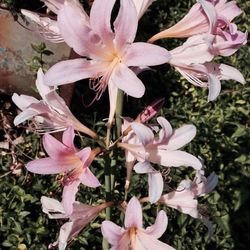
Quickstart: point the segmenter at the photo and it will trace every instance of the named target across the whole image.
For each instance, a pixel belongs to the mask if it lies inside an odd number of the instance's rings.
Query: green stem
[[[117,98],[117,102],[115,116],[116,123],[117,137],[118,139],[121,135],[121,130],[122,122],[121,115],[122,117],[123,103],[124,92],[123,91],[119,89],[118,91]]]
[[[113,193],[115,181],[115,170],[117,159],[116,160],[117,156],[115,158],[111,151],[111,153],[106,157],[105,162],[105,170],[104,168],[105,176],[105,184],[106,202],[113,201]],[[123,91],[119,90],[118,90],[115,116],[117,135],[116,133],[116,138],[119,138],[121,135],[121,127],[122,123],[121,118],[123,106]],[[111,125],[108,125],[107,129],[106,140],[106,149],[109,149],[110,144],[111,130]],[[107,207],[106,210],[106,220],[111,220],[111,207]],[[108,250],[109,246],[108,242],[104,239],[103,240],[102,246],[104,250]]]
[[[110,154],[105,157],[105,167],[104,171],[105,177],[105,190],[106,202],[112,201],[111,184],[111,173],[110,158]],[[106,220],[111,220],[111,207],[107,207],[105,211],[106,215]],[[103,237],[103,241],[102,245],[104,250],[108,250],[109,248],[109,243]]]

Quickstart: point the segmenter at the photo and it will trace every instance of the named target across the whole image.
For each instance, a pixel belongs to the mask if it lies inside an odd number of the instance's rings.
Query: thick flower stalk
[[[117,144],[118,146],[126,150],[126,162],[132,162],[139,161],[134,167],[134,170],[138,173],[148,173],[149,195],[149,199],[151,203],[157,202],[162,193],[163,187],[163,179],[161,173],[154,169],[150,163],[158,164],[167,167],[171,167],[190,166],[197,170],[201,169],[202,165],[198,158],[186,152],[178,150],[192,140],[196,133],[196,128],[192,125],[185,125],[173,132],[173,130],[169,122],[164,117],[158,117],[157,120],[161,127],[158,138],[154,136],[152,129],[140,123],[133,122],[131,124],[134,134],[131,134],[124,138],[123,142]]]
[[[143,218],[142,209],[140,203],[134,196],[129,202],[127,206],[125,214],[124,227],[119,226],[110,221],[103,221],[101,228],[103,236],[105,237],[112,246],[112,250],[127,250],[134,249],[132,250],[143,249],[153,250],[157,249],[168,250],[173,250],[174,248],[158,240],[165,231],[167,227],[168,221],[166,214],[163,210],[159,212],[156,219],[155,224],[145,229],[143,227]]]
[[[12,97],[13,102],[23,111],[15,117],[14,122],[16,126],[25,121],[32,119],[34,122],[36,127],[35,128],[36,132],[41,133],[50,133],[64,130],[68,127],[71,126],[76,130],[80,131],[94,138],[97,137],[96,133],[91,130],[80,122],[76,118],[71,112],[67,106],[64,100],[59,96],[54,87],[49,87],[44,84],[44,75],[41,68],[39,69],[37,74],[36,87],[39,93],[43,100],[38,100],[33,97],[25,95],[20,95],[14,93]]]
[[[43,137],[43,145],[45,149],[49,156],[45,158],[34,160],[28,163],[26,167],[28,171],[39,174],[63,174],[62,179],[62,183],[64,187],[62,197],[62,203],[66,213],[71,214],[73,210],[73,204],[75,201],[75,196],[78,190],[78,187],[81,183],[89,187],[97,187],[101,185],[97,179],[90,170],[89,167],[95,156],[99,151],[95,150],[91,151],[89,147],[79,150],[74,146],[74,139],[75,135],[72,127],[69,127],[63,134],[62,143],[57,140],[49,134],[45,134]]]
[[[107,202],[100,205],[93,206],[84,204],[77,202],[73,202],[73,209],[70,215],[66,213],[62,203],[54,199],[43,196],[41,198],[42,208],[43,212],[47,214],[50,219],[69,219],[69,221],[63,224],[60,229],[58,240],[54,243],[50,244],[49,249],[57,246],[59,250],[63,250],[66,249],[67,243],[76,237],[80,233],[82,229],[86,227],[89,223],[95,219],[102,210],[112,205],[112,202],[107,203]]]
[[[95,0],[92,6],[89,18],[83,8],[74,2],[65,0],[64,5],[58,12],[58,26],[62,36],[67,44],[74,49],[74,51],[85,58],[76,59],[59,62],[50,68],[45,76],[45,80],[46,84],[51,86],[70,83],[86,78],[90,78],[90,86],[96,93],[95,99],[98,100],[108,86],[110,101],[110,107],[109,124],[113,118],[116,106],[117,90],[120,89],[129,95],[138,98],[142,97],[146,89],[143,84],[130,67],[148,66],[152,66],[166,63],[170,58],[169,52],[163,48],[155,45],[139,42],[133,43],[137,31],[138,19],[136,8],[132,0],[120,0],[120,9],[117,17],[113,24],[114,30],[111,27],[110,19],[115,0]]]

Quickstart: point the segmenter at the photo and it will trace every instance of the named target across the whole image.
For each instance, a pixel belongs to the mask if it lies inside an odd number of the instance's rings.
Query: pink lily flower
[[[45,158],[41,159],[34,160],[30,162],[26,165],[27,170],[33,173],[40,174],[57,174],[59,173],[64,174],[63,180],[62,182],[64,186],[62,198],[62,203],[66,213],[71,214],[73,210],[73,204],[75,201],[75,196],[78,190],[78,187],[81,183],[89,187],[97,187],[101,185],[97,179],[90,170],[89,167],[96,153],[88,147],[81,150],[76,149],[74,145],[74,139],[75,135],[72,127],[69,127],[63,134],[62,143],[49,134],[45,134],[43,137],[43,145],[45,149],[49,156]]]
[[[204,175],[204,170],[202,169],[197,171],[196,170],[196,175],[193,181],[189,180],[184,180],[179,184],[178,191],[181,190],[188,190],[192,192],[195,198],[203,196],[209,193],[217,186],[218,182],[218,176],[213,172],[206,178]]]
[[[62,203],[54,199],[43,196],[42,195],[41,200],[43,212],[48,215],[50,219],[69,219],[69,221],[63,224],[60,229],[59,236],[57,241],[49,245],[49,249],[57,246],[59,250],[63,250],[66,249],[67,243],[75,238],[79,234],[81,230],[85,228],[89,223],[95,219],[102,210],[112,205],[112,202],[107,202],[96,206],[88,205],[77,202],[73,203],[73,212],[69,215],[66,213],[62,204]]]
[[[151,4],[157,0],[133,0],[135,6],[137,11],[138,17],[138,19],[140,19],[146,11]]]
[[[115,30],[112,30],[110,22],[111,14],[115,0],[95,0],[90,11],[89,24],[86,24],[86,18],[84,10],[73,2],[65,0],[63,8],[58,11],[58,25],[63,38],[68,45],[74,49],[74,51],[85,58],[69,60],[60,62],[51,67],[45,75],[45,80],[46,84],[51,86],[61,84],[66,84],[83,79],[90,78],[90,87],[97,92],[94,100],[98,100],[108,86],[110,101],[110,107],[109,124],[112,120],[114,115],[118,88],[122,90],[129,95],[138,98],[142,97],[145,91],[145,88],[142,82],[130,68],[140,66],[152,66],[165,63],[170,59],[170,55],[168,51],[158,46],[146,43],[139,42],[133,43],[136,34],[138,21],[138,15],[133,0],[121,0],[119,13],[113,25]]]
[[[56,18],[58,17],[51,17],[48,15],[43,14],[31,11],[25,9],[21,9],[21,13],[30,21],[31,21],[31,27],[27,25],[27,28],[34,32],[38,33],[42,38],[49,41],[53,43],[60,43],[64,42],[64,40],[59,29],[58,24]],[[64,0],[40,0],[44,2],[48,9],[48,11],[52,11],[53,13],[57,14],[64,4]],[[71,0],[75,2],[75,4],[80,6],[79,2],[76,0]],[[86,20],[87,24],[88,20]],[[86,16],[87,18],[87,13]]]
[[[145,123],[157,114],[164,104],[165,98],[158,98],[155,100],[149,105],[137,116],[135,120],[136,122]],[[123,142],[126,142],[132,144],[140,143],[138,138],[137,138],[132,130],[131,124],[134,120],[128,117],[123,117],[122,131],[123,136]],[[125,184],[125,198],[127,195],[128,191],[132,174],[133,166],[134,168],[135,158],[130,152],[126,150],[125,152],[126,162],[126,168],[127,172]]]
[[[228,41],[232,38],[231,36],[227,37],[228,33],[224,32],[223,33],[228,40],[227,42],[222,36],[204,35],[198,35],[188,38],[186,42],[182,45],[170,51],[172,57],[169,62],[170,65],[174,66],[176,70],[180,72],[182,76],[186,78],[189,82],[196,86],[208,88],[209,90],[208,97],[208,101],[212,101],[216,99],[219,94],[221,89],[221,85],[220,80],[227,80],[232,79],[244,84],[245,82],[244,78],[240,72],[236,69],[230,66],[223,64],[207,63],[212,60],[215,55],[221,55],[225,56],[230,55],[236,51],[239,45],[243,42],[245,38],[245,34],[235,33],[235,41]]]
[[[19,95],[15,93],[13,94],[12,99],[13,101],[22,112],[14,118],[14,123],[16,126],[25,121],[29,119],[34,119],[36,127],[36,131],[40,133],[49,132],[54,132],[66,130],[65,129],[70,126],[73,126],[75,130],[80,131],[94,138],[98,135],[78,121],[67,106],[64,100],[57,94],[56,89],[44,85],[44,75],[41,68],[39,69],[37,75],[36,86],[39,93],[43,100],[38,100],[33,97],[25,95]]]
[[[131,250],[144,249],[153,250],[157,249],[168,250],[173,250],[174,248],[156,239],[158,239],[165,232],[168,223],[168,219],[166,214],[162,209],[158,214],[154,225],[151,226],[144,229],[142,223],[143,218],[141,205],[137,198],[133,197],[129,202],[126,209],[125,216],[124,227],[119,226],[110,221],[104,221],[101,226],[101,230],[103,235],[112,246],[111,250],[126,250],[133,249]]]
[[[45,16],[42,16],[38,13],[23,9],[22,8],[21,12],[24,16],[28,18],[33,23],[33,27],[31,28],[28,26],[27,28],[36,33],[37,33],[42,36],[42,38],[51,42],[56,43],[60,43],[64,42],[64,40],[61,35],[57,24],[57,21]]]
[[[199,64],[196,63],[188,65],[189,64],[175,63],[174,59],[169,63],[174,66],[176,70],[180,72],[181,75],[185,78],[191,83],[196,86],[204,88],[208,88],[208,101],[213,101],[217,98],[220,93],[221,89],[221,84],[220,80],[234,80],[241,83],[241,84],[245,84],[245,80],[242,74],[235,68],[231,66],[224,64],[209,63]]]
[[[217,34],[211,48],[214,55],[229,56],[230,56],[235,53],[238,49],[247,43],[247,34],[237,30],[237,26],[235,24],[231,24],[231,27],[234,27],[232,32],[228,29],[222,30],[223,29],[218,30]]]
[[[218,29],[223,29],[231,25],[231,21],[237,16],[241,14],[242,12],[238,6],[237,6],[235,1],[217,0],[199,0],[193,6],[184,18],[180,20],[177,24],[167,29],[160,32],[149,39],[149,42],[153,43],[155,41],[159,39],[166,38],[174,37],[179,38],[190,37],[194,35],[205,33],[209,33],[216,34]]]
[[[135,135],[129,138],[124,138],[128,140],[117,144],[118,146],[126,150],[126,160],[132,162],[134,160],[140,161],[133,167],[136,172],[141,174],[146,173],[148,174],[149,193],[149,199],[151,203],[157,202],[162,194],[163,188],[163,181],[162,174],[153,168],[149,162],[167,167],[190,166],[197,170],[201,169],[202,165],[198,159],[189,153],[179,150],[178,149],[182,147],[192,140],[196,133],[196,128],[192,125],[185,125],[173,132],[171,125],[164,117],[158,117],[157,120],[162,128],[159,132],[159,138],[154,138],[154,135],[151,129],[140,123],[134,122],[131,124],[134,134]]]
[[[167,206],[175,209],[183,213],[191,216],[194,218],[198,218],[207,226],[208,230],[209,237],[211,237],[213,233],[212,223],[211,222],[206,214],[204,215],[199,207],[198,203],[197,198],[205,195],[209,193],[217,186],[218,182],[218,176],[214,172],[210,174],[207,179],[204,175],[204,169],[197,171],[195,177],[193,181],[189,180],[183,180],[179,185],[176,191],[171,192],[163,195],[158,201],[161,204],[167,205]]]

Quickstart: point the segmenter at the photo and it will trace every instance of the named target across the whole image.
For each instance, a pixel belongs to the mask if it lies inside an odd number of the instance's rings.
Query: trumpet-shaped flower
[[[91,221],[95,219],[102,210],[110,206],[111,202],[107,202],[100,205],[94,206],[83,204],[76,201],[73,205],[73,212],[69,215],[66,213],[62,203],[54,199],[43,196],[42,195],[41,200],[43,212],[47,214],[50,219],[69,219],[69,221],[65,223],[61,226],[59,236],[57,241],[49,245],[49,249],[53,247],[58,246],[58,250],[62,250],[66,249],[67,243],[68,242],[76,237],[84,227],[86,227]]]
[[[24,9],[21,9],[21,13],[30,21],[31,21],[32,26],[28,26],[28,29],[41,35],[44,39],[54,43],[60,43],[64,42],[64,38],[62,36],[58,26],[57,17],[50,18],[49,16],[35,12]],[[56,14],[58,14],[59,10],[62,8],[64,4],[64,0],[40,0],[44,2],[47,7],[49,11],[51,11]],[[81,8],[82,8],[78,0],[70,0],[77,6]],[[85,20],[87,26],[89,24],[89,22],[87,14],[86,14],[83,9],[83,13],[85,14]]]
[[[123,133],[123,141],[132,144],[140,143],[138,138],[137,138],[132,130],[131,124],[133,121],[141,123],[145,123],[157,114],[163,105],[165,100],[165,98],[157,98],[157,99],[153,101],[150,105],[146,106],[142,112],[137,116],[135,120],[132,119],[128,117],[123,117],[122,131]],[[128,188],[129,188],[132,171],[135,162],[135,158],[129,151],[125,150],[126,158],[126,165],[127,173],[125,187],[125,192],[127,192]]]
[[[133,0],[121,0],[118,16],[113,24],[114,30],[111,27],[110,19],[115,0],[95,0],[90,11],[89,23],[86,22],[86,14],[82,8],[74,2],[65,0],[63,7],[58,11],[58,25],[63,38],[68,45],[74,49],[74,51],[85,58],[69,60],[60,62],[51,67],[45,75],[45,81],[47,85],[67,84],[81,79],[90,78],[90,87],[97,92],[95,99],[99,99],[108,86],[110,99],[110,111],[109,122],[111,122],[115,111],[117,92],[118,88],[122,90],[127,94],[134,97],[139,98],[144,94],[145,88],[142,82],[130,68],[134,66],[152,66],[166,63],[170,58],[169,52],[163,48],[155,45],[139,42],[133,43],[137,30],[138,18],[136,9]]]
[[[177,24],[153,36],[149,41],[153,42],[159,39],[172,37],[181,38],[186,37],[190,37],[194,35],[205,33],[211,33],[215,35],[220,29],[224,29],[231,26],[231,22],[234,18],[242,13],[239,7],[237,6],[235,1],[217,0],[199,0],[193,6],[184,18],[180,20]]]
[[[236,51],[239,44],[245,39],[243,34],[242,38],[237,39],[238,33],[235,33],[235,41],[229,41],[230,39],[226,41],[222,39],[222,36],[204,35],[198,35],[191,37],[182,45],[170,51],[172,57],[168,64],[174,66],[176,70],[180,72],[188,81],[196,86],[209,88],[208,101],[212,101],[216,99],[220,92],[221,88],[220,80],[228,80],[230,79],[235,80],[241,83],[245,82],[244,78],[240,72],[236,69],[230,66],[223,64],[210,63],[209,61],[211,61],[215,55],[230,55]],[[241,40],[238,44],[237,40]],[[226,33],[224,32],[224,33],[226,37]]]
[[[57,21],[51,18],[39,13],[30,11],[25,9],[21,9],[21,13],[30,21],[32,21],[32,26],[27,28],[41,35],[44,39],[54,43],[59,43],[64,42],[64,40],[61,35],[57,24]],[[57,13],[59,10],[63,5],[64,0],[44,0],[43,2],[45,3],[49,10],[55,13]]]
[[[168,250],[173,250],[174,248],[158,240],[157,240],[165,231],[167,227],[168,221],[166,213],[162,209],[158,214],[154,225],[151,226],[144,229],[142,219],[143,219],[142,210],[140,203],[134,196],[129,202],[126,209],[125,216],[124,227],[119,226],[110,221],[104,221],[101,226],[102,234],[112,246],[111,250],[127,250],[134,249],[132,250],[143,249],[153,250],[157,249]]]
[[[73,204],[75,201],[75,196],[78,190],[78,187],[80,183],[90,187],[95,187],[100,186],[100,183],[90,170],[89,167],[93,159],[95,152],[91,152],[91,148],[87,147],[81,150],[76,149],[74,145],[74,136],[75,136],[73,128],[69,127],[63,134],[62,143],[57,140],[49,134],[45,134],[43,137],[43,145],[45,149],[49,156],[45,158],[34,160],[30,162],[26,165],[27,170],[34,173],[41,174],[63,174],[63,178],[62,183],[64,186],[62,198],[62,202],[64,209],[67,214],[71,214],[73,210]]]
[[[213,232],[211,223],[209,220],[208,216],[203,214],[203,213],[199,208],[197,198],[205,195],[209,193],[217,186],[218,180],[218,176],[214,172],[210,174],[207,179],[204,175],[204,169],[196,171],[196,175],[193,181],[189,180],[183,180],[179,185],[176,191],[171,192],[163,195],[158,201],[160,204],[164,204],[181,212],[189,215],[195,218],[201,219],[204,224],[208,227],[208,231],[210,238]]]
[[[49,132],[61,131],[66,129],[67,127],[72,126],[77,130],[89,135],[92,137],[96,137],[96,134],[91,130],[85,126],[79,121],[75,117],[71,112],[67,106],[65,102],[57,93],[55,89],[44,85],[44,75],[41,68],[37,74],[36,86],[39,93],[43,100],[38,100],[33,97],[25,95],[17,95],[15,92],[12,97],[13,102],[23,111],[20,114],[16,116],[14,120],[14,124],[17,125],[29,119],[35,118],[34,119],[36,127],[36,131],[40,133]]]
[[[242,74],[235,68],[231,66],[223,64],[210,63],[198,64],[189,64],[191,65],[183,64],[175,64],[173,59],[171,63],[180,74],[184,77],[191,83],[196,86],[204,88],[208,88],[208,101],[213,101],[217,98],[220,93],[221,89],[221,84],[220,80],[234,80],[243,84],[246,82]]]
[[[124,141],[118,144],[119,147],[124,148],[127,152],[127,156],[131,162],[133,158],[139,161],[134,167],[134,170],[138,173],[148,173],[149,193],[149,199],[151,203],[157,202],[162,193],[163,187],[163,179],[161,173],[153,168],[150,163],[159,164],[163,166],[168,167],[190,166],[196,169],[201,169],[202,165],[198,159],[189,153],[179,150],[178,149],[182,147],[192,140],[196,133],[196,128],[192,125],[185,125],[173,132],[171,125],[164,117],[158,117],[157,120],[162,128],[159,132],[159,138],[155,138],[151,129],[141,123],[133,122],[131,125],[135,136],[131,135],[128,141]]]

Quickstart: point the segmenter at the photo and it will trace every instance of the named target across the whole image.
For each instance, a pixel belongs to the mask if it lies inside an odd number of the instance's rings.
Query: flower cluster
[[[142,111],[135,120],[124,116],[117,111],[122,101],[118,94],[120,92],[139,99],[145,94],[145,86],[136,75],[150,66],[170,64],[195,86],[209,87],[208,101],[214,101],[220,92],[220,80],[232,79],[244,84],[244,78],[238,70],[229,65],[212,63],[216,56],[230,56],[246,43],[246,34],[237,30],[237,26],[231,21],[242,12],[234,1],[218,0],[198,0],[185,17],[173,26],[155,35],[146,42],[134,42],[139,20],[153,2],[157,2],[153,0],[120,0],[118,13],[112,24],[111,17],[116,0],[95,0],[88,15],[78,0],[43,0],[49,11],[55,13],[56,19],[51,19],[30,11],[22,10],[23,14],[37,25],[34,31],[40,34],[43,38],[55,43],[64,42],[78,54],[80,58],[62,61],[53,66],[44,74],[42,69],[38,70],[36,85],[42,101],[29,96],[14,94],[12,99],[22,111],[13,121],[17,125],[27,120],[32,120],[37,132],[44,133],[42,142],[48,157],[33,160],[26,165],[28,171],[38,174],[59,174],[63,189],[61,202],[47,197],[41,199],[43,210],[52,219],[70,219],[61,228],[58,240],[49,246],[57,246],[62,250],[66,248],[67,242],[71,240],[105,208],[107,212],[111,206],[122,208],[125,212],[124,228],[112,223],[110,213],[106,212],[106,220],[102,223],[101,230],[105,239],[112,245],[112,249],[174,249],[168,245],[158,240],[165,231],[168,223],[167,214],[162,210],[158,213],[155,224],[144,229],[142,224],[143,218],[141,203],[148,202],[173,208],[205,222],[212,236],[212,225],[207,215],[202,212],[198,204],[198,198],[211,192],[219,180],[214,172],[206,179],[201,159],[181,149],[196,136],[196,127],[191,124],[183,125],[175,130],[165,118],[161,116],[156,118],[157,124],[148,122],[158,113],[163,104],[164,99],[158,99]],[[89,79],[89,87],[97,93],[93,101],[100,99],[104,91],[108,90],[110,107],[108,118],[106,137],[102,137],[80,122],[71,112],[64,101],[57,93],[57,86],[72,83],[82,79]],[[80,184],[93,188],[97,188],[102,185],[90,169],[93,161],[96,157],[111,156],[113,151],[119,152],[124,149],[127,172],[125,183],[123,200],[113,200],[113,188],[110,182],[110,176],[105,176],[106,202],[96,205],[83,204],[76,201],[76,195],[80,188]],[[189,167],[196,172],[194,180],[184,180],[171,192],[164,194],[164,184],[163,172],[173,167]],[[139,200],[133,196],[127,204],[127,197],[132,186],[131,179],[133,169],[136,174],[148,174],[148,196]],[[188,38],[182,45],[170,51],[165,48],[151,44],[156,40],[166,38]],[[79,150],[74,143],[75,131],[81,132],[90,137],[99,147],[91,148],[87,145]],[[110,135],[116,110],[116,120],[123,120],[123,124],[117,122],[117,137],[111,139]],[[61,142],[48,133],[63,131]]]

